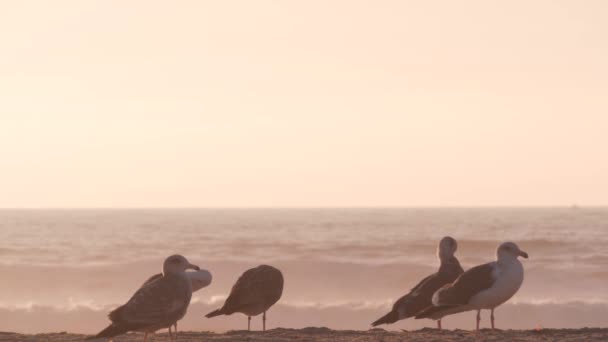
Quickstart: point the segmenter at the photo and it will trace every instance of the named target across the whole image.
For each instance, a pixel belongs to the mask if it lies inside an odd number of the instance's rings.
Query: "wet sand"
[[[483,329],[478,333],[462,330],[448,330],[438,331],[434,329],[427,328],[419,330],[398,332],[379,329],[364,331],[338,331],[324,328],[284,329],[279,328],[263,332],[232,331],[222,334],[206,332],[180,332],[178,338],[179,342],[211,341],[234,342],[240,341],[257,342],[318,341],[324,342],[335,341],[378,342],[405,341],[419,342],[430,341],[446,341],[450,342],[473,341],[608,341],[608,328],[558,329],[526,330],[497,330]],[[57,333],[30,335],[0,332],[0,342],[32,342],[36,341],[55,342],[82,341],[87,335],[65,333]],[[114,339],[115,342],[143,342],[143,334],[131,333]],[[165,342],[170,340],[168,334],[161,333],[150,337],[149,341]]]

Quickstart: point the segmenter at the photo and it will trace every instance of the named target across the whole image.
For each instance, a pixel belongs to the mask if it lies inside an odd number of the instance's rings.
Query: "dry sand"
[[[219,334],[204,332],[180,332],[178,342],[211,341],[231,342],[236,341],[260,342],[313,341],[347,341],[368,342],[375,341],[380,342],[403,341],[421,342],[432,341],[447,341],[451,342],[464,341],[608,341],[608,328],[560,329],[527,330],[494,330],[484,329],[478,333],[461,330],[447,330],[439,331],[429,328],[408,332],[397,332],[378,329],[366,331],[336,331],[325,328],[307,328],[303,329],[275,329],[264,332],[233,331],[223,334]],[[78,334],[62,333],[28,335],[12,333],[0,332],[0,342],[44,341],[53,342],[81,341],[87,336]],[[143,342],[143,334],[132,333],[115,338],[114,342]],[[147,341],[154,342],[162,342],[169,341],[169,337],[165,332],[151,337]]]

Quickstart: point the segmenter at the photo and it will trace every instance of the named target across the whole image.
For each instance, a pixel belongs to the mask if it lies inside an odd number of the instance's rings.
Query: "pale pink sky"
[[[608,205],[608,2],[600,1],[77,1],[1,1],[0,11],[0,207],[283,206],[386,206],[553,205]]]

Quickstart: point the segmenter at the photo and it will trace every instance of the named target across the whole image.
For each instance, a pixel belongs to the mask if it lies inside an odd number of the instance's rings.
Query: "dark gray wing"
[[[410,290],[410,293],[416,292],[419,289],[428,281],[433,278],[436,274],[437,273],[435,273],[428,276],[423,279],[415,286]]]
[[[162,327],[171,325],[183,317],[190,302],[191,296],[191,290],[188,278],[177,275],[169,275],[163,277],[144,286],[139,289],[126,304],[110,313],[110,319],[114,323],[136,327],[139,329],[150,326],[157,326]]]
[[[443,286],[453,282],[463,272],[451,271],[441,271],[430,275],[425,278],[414,287],[411,292],[398,299],[394,304],[392,309],[389,313],[372,323],[373,327],[382,324],[393,323],[399,320],[415,316],[420,312],[432,305],[432,297],[435,292]]]
[[[152,276],[142,284],[142,287],[147,285],[158,279],[162,278],[162,273],[159,273]]]
[[[422,283],[415,287],[415,289],[409,294],[403,297],[396,302],[393,309],[399,310],[403,319],[404,318],[411,317],[432,304],[431,300],[434,293],[445,285],[454,282],[460,274],[451,272],[437,272],[424,279]]]
[[[237,311],[241,308],[252,305],[261,304],[266,305],[269,307],[278,301],[282,294],[284,280],[281,272],[272,266],[262,265],[255,268],[249,269],[241,275],[231,290],[230,294],[221,310],[227,314]]]
[[[449,281],[443,283],[441,286],[454,281],[460,275],[464,272],[457,258],[453,257],[446,261],[441,263],[439,270],[435,273],[428,276],[419,282],[416,286],[411,289],[411,294],[429,286],[432,288],[438,283],[436,282],[443,282],[445,278]]]
[[[469,300],[476,294],[491,287],[495,281],[494,273],[495,269],[495,263],[493,262],[474,267],[465,272],[456,279],[452,284],[446,285],[437,292],[437,303],[433,303],[437,306],[444,305],[463,305],[468,304]]]

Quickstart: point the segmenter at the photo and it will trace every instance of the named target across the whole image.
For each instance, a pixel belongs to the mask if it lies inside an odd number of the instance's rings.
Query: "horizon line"
[[[608,205],[588,205],[572,204],[570,205],[413,205],[409,206],[403,205],[369,206],[119,206],[115,207],[107,206],[51,206],[45,207],[41,206],[23,207],[0,207],[0,210],[274,210],[304,210],[315,209],[320,210],[324,209],[328,210],[343,209],[557,209],[608,208]]]

